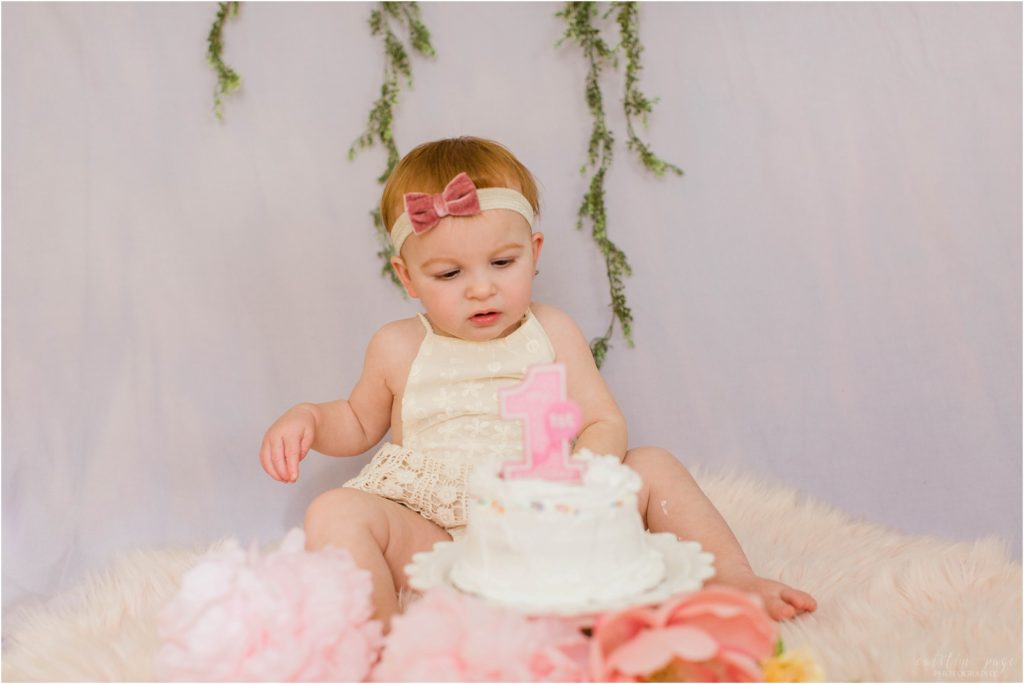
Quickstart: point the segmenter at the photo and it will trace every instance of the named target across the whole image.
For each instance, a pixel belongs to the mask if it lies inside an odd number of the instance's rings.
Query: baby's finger
[[[313,434],[307,430],[303,432],[300,444],[300,452],[299,459],[300,461],[305,458],[312,445],[313,439]]]
[[[284,438],[286,465],[287,469],[286,476],[287,481],[294,482],[298,476],[298,468],[300,449],[300,442],[297,436],[292,435]]]
[[[272,456],[272,463],[279,480],[286,482],[288,481],[283,438],[279,437],[271,440]]]
[[[271,460],[271,451],[269,441],[265,438],[259,451],[259,457],[261,465],[267,474],[276,480],[280,480],[273,467]]]

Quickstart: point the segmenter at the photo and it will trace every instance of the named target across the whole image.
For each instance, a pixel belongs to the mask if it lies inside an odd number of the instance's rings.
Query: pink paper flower
[[[297,528],[288,533],[278,550],[262,558],[254,545],[247,554],[233,539],[217,552],[211,552],[183,577],[180,593],[158,615],[158,629],[163,642],[155,663],[158,676],[166,681],[364,681],[378,657],[383,641],[381,623],[370,619],[374,610],[370,598],[372,583],[369,572],[356,566],[349,552],[333,548],[305,553],[303,532]]]
[[[595,626],[590,651],[591,673],[595,681],[758,681],[761,677],[761,662],[772,654],[776,636],[776,625],[764,610],[760,596],[725,587],[712,587],[692,593],[679,595],[658,608],[634,608],[602,616]]]
[[[381,661],[372,674],[375,681],[465,682],[482,681],[552,682],[559,681],[587,681],[587,638],[567,621],[554,618],[527,618],[517,613],[494,606],[482,600],[445,588],[437,588],[427,592],[401,615],[394,618]]]

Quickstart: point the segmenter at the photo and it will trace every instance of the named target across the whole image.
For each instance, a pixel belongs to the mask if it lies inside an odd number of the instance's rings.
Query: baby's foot
[[[810,594],[793,588],[783,583],[758,576],[749,568],[737,568],[735,569],[720,569],[706,584],[720,584],[760,595],[763,599],[765,608],[771,618],[778,621],[791,619],[804,612],[813,612],[817,607],[817,602]]]

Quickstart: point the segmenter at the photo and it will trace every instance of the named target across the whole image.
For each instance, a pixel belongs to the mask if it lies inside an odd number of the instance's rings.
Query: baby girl
[[[305,527],[308,550],[334,545],[349,550],[357,563],[372,573],[375,614],[386,626],[399,607],[398,592],[408,585],[404,570],[413,555],[461,534],[466,523],[466,479],[474,465],[490,458],[516,459],[522,448],[520,425],[499,417],[497,391],[522,380],[530,364],[558,362],[566,366],[568,396],[582,408],[582,425],[573,449],[616,455],[643,477],[638,509],[648,529],[696,541],[714,555],[716,574],[710,581],[760,594],[771,617],[780,621],[817,608],[815,600],[805,592],[755,574],[731,530],[685,468],[672,454],[655,447],[628,448],[626,422],[596,366],[584,335],[566,312],[530,299],[545,235],[532,229],[539,210],[537,187],[530,173],[506,148],[492,141],[465,137],[422,144],[405,156],[393,170],[384,188],[380,208],[396,253],[391,262],[408,295],[421,301],[425,313],[384,325],[368,343],[363,372],[349,398],[321,404],[302,403],[290,409],[267,430],[259,453],[264,471],[281,482],[296,482],[299,463],[311,449],[332,456],[360,455],[376,445],[390,428],[390,437],[356,478],[315,498],[306,512]]]

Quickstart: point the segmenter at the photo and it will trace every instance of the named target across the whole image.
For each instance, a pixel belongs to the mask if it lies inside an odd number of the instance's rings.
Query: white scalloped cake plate
[[[704,581],[714,575],[713,554],[702,551],[698,542],[678,540],[672,533],[648,533],[648,542],[663,556],[667,574],[657,585],[636,594],[609,600],[578,603],[546,603],[526,604],[522,602],[506,603],[488,597],[478,596],[490,603],[535,616],[550,615],[569,617],[581,617],[643,605],[658,604],[676,594],[700,589]],[[415,554],[405,569],[411,588],[422,592],[438,586],[445,586],[461,591],[450,579],[450,572],[459,554],[463,540],[437,542],[430,551]]]

